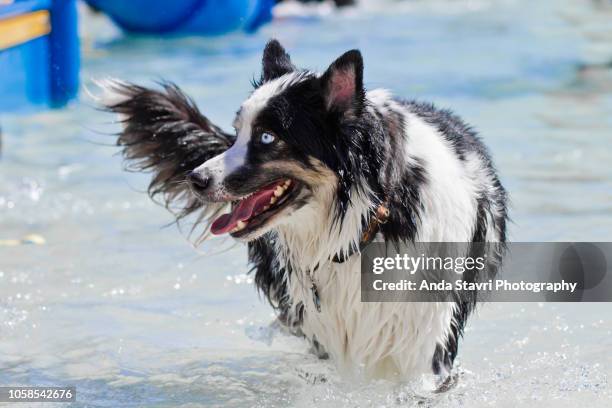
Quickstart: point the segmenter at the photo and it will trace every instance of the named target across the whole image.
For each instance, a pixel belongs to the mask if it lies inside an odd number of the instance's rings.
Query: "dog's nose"
[[[200,172],[192,171],[187,174],[187,178],[192,185],[198,189],[203,190],[207,188],[210,183],[210,177],[203,175]]]

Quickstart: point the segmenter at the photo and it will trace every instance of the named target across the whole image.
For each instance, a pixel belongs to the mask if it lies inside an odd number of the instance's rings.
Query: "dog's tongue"
[[[277,186],[283,183],[279,182],[263,188],[250,196],[240,201],[236,207],[230,213],[222,215],[215,220],[211,226],[211,232],[216,235],[227,233],[236,227],[239,221],[245,221],[252,217],[253,214],[261,212],[266,205],[269,205],[271,199]]]

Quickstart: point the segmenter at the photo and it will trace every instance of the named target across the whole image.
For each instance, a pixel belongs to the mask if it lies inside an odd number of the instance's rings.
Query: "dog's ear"
[[[290,56],[276,39],[272,39],[267,44],[263,53],[261,83],[263,83],[277,78],[292,71],[296,70],[295,66],[291,63]]]
[[[224,132],[201,113],[192,100],[188,97],[174,84],[165,82],[161,89],[151,89],[119,81],[106,80],[96,82],[104,93],[98,98],[94,97],[105,110],[119,114],[122,129],[118,136],[117,143],[121,148],[127,170],[149,172],[153,174],[148,191],[153,200],[163,203],[179,220],[193,213],[198,213],[195,227],[200,222],[206,225],[207,219],[213,219],[222,208],[218,205],[202,203],[190,190],[187,181],[187,173],[211,158],[224,152],[235,142],[235,136]]]
[[[360,51],[356,50],[350,50],[334,61],[320,79],[323,93],[326,104],[328,110],[339,113],[342,115],[359,115],[364,105],[365,97],[365,91],[363,87],[363,60]]]

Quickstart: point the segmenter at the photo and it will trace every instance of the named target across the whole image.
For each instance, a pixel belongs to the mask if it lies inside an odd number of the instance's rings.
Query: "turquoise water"
[[[423,384],[395,385],[384,382],[357,384],[341,382],[330,363],[319,361],[307,353],[307,344],[267,328],[273,317],[271,309],[258,297],[246,273],[244,248],[215,240],[195,250],[171,222],[172,216],[150,202],[145,193],[148,176],[123,172],[111,132],[118,131],[112,117],[95,110],[84,94],[81,101],[62,111],[0,117],[4,137],[0,168],[0,240],[17,239],[34,233],[46,240],[43,245],[0,246],[0,384],[76,385],[80,406],[351,406],[538,406],[542,407],[609,406],[612,399],[609,380],[612,370],[612,306],[605,304],[489,304],[470,323],[458,359],[459,387],[443,395],[432,395]],[[277,21],[252,36],[237,34],[211,39],[160,40],[124,38],[103,20],[86,16],[82,26],[84,55],[82,81],[109,76],[151,85],[159,77],[175,81],[194,97],[205,114],[228,129],[235,110],[250,91],[249,79],[258,75],[262,47],[271,35],[282,40],[298,65],[321,70],[346,49],[358,47],[364,52],[366,87],[387,87],[399,96],[429,100],[453,109],[479,130],[490,147],[512,200],[511,238],[516,241],[578,240],[612,240],[612,68],[612,8],[603,1],[435,1],[371,2],[338,15],[318,8],[296,14],[286,9]]]

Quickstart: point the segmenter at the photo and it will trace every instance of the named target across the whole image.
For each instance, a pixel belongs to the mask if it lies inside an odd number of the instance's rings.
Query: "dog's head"
[[[262,75],[250,97],[242,104],[235,118],[236,141],[228,150],[195,168],[188,176],[193,191],[205,202],[231,202],[231,212],[218,217],[212,224],[211,231],[215,234],[230,233],[233,237],[243,240],[255,239],[276,226],[289,221],[291,215],[325,196],[336,202],[347,204],[350,184],[349,164],[358,165],[359,158],[351,155],[352,136],[360,132],[359,125],[365,102],[365,92],[363,86],[363,64],[360,51],[352,50],[342,55],[321,75],[298,69],[293,65],[288,54],[276,40],[271,40],[264,50]],[[345,197],[337,197],[340,187]]]

